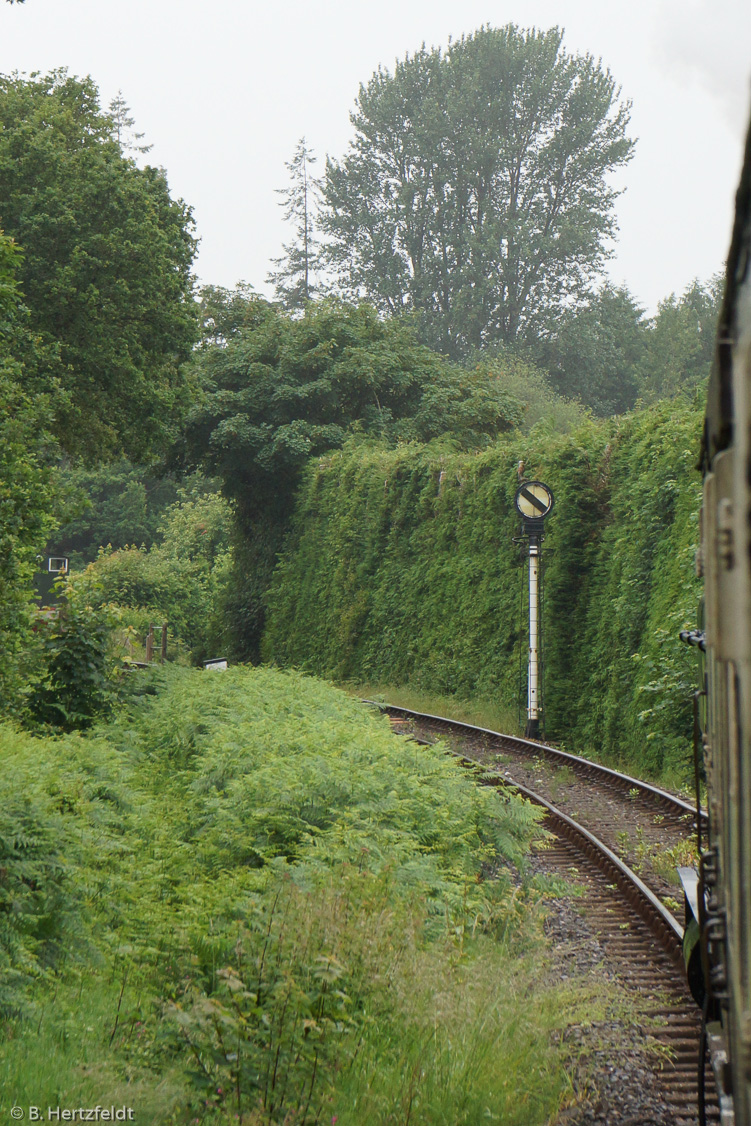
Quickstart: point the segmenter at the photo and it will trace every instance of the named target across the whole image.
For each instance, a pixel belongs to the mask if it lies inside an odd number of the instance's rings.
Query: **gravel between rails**
[[[673,1111],[665,1103],[658,1076],[655,1072],[655,1057],[649,1046],[649,1034],[641,1023],[613,1016],[597,1021],[569,1026],[561,1036],[562,1044],[570,1059],[571,1105],[558,1116],[554,1126],[673,1126]],[[582,912],[578,901],[561,897],[548,901],[545,930],[549,945],[550,981],[601,981],[604,990],[620,992],[624,987],[615,980],[600,940]],[[532,864],[540,872],[546,872],[546,866],[537,859]]]

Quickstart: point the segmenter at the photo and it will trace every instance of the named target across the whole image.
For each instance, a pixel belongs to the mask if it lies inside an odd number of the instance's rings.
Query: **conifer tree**
[[[130,108],[126,102],[121,89],[118,93],[109,103],[109,112],[113,125],[112,136],[117,142],[123,152],[132,152],[147,153],[154,147],[150,144],[144,145],[139,143],[145,134],[134,130],[135,119],[130,115]]]
[[[312,281],[320,265],[320,249],[314,228],[314,217],[318,202],[319,182],[311,173],[311,167],[317,160],[304,137],[301,137],[291,161],[284,163],[290,174],[290,186],[276,191],[282,198],[285,222],[294,223],[294,240],[283,245],[284,255],[272,260],[277,269],[268,273],[267,281],[274,285],[276,299],[288,310],[301,310],[321,288]]]

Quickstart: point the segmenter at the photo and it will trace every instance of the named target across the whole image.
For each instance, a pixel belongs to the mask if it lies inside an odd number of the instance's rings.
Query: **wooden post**
[[[161,663],[165,663],[167,658],[167,623],[163,623],[161,629]]]
[[[153,625],[150,625],[148,634],[147,634],[145,646],[146,649],[145,658],[147,664],[153,660],[154,636],[154,629]]]

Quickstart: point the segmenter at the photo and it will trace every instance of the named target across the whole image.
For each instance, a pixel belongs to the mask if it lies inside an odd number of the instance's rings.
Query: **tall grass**
[[[148,1008],[154,997],[140,991],[140,999],[147,1002],[146,1011],[138,1005],[139,995],[129,989],[121,1000],[121,983],[111,980],[102,967],[90,967],[75,981],[75,975],[37,990],[33,1015],[6,1021],[0,1045],[0,1106],[6,1113],[11,1106],[39,1106],[46,1115],[47,1107],[127,1106],[134,1109],[138,1123],[166,1123],[184,1098],[188,1083],[182,1062],[159,1057],[154,1048],[153,1036],[148,1027]],[[123,1018],[113,1036],[119,1001]]]
[[[519,713],[501,699],[467,698],[428,692],[408,685],[396,685],[361,683],[349,683],[343,686],[345,690],[359,697],[379,702],[385,702],[427,714],[444,715],[466,723],[511,734],[520,734],[523,728],[519,721]]]
[[[0,787],[6,810],[2,840],[16,900],[26,911],[0,933],[0,954],[12,971],[0,1037],[0,1100],[10,1106],[131,1105],[139,1122],[186,1124],[212,1120],[258,1126],[475,1123],[487,1119],[534,1126],[548,1121],[567,1086],[564,1061],[549,1036],[592,1002],[543,984],[535,895],[510,869],[540,832],[536,813],[524,802],[477,787],[441,750],[419,748],[393,736],[385,719],[328,685],[294,674],[242,669],[219,674],[172,668],[155,674],[152,695],[138,695],[118,719],[89,736],[37,740],[0,727],[6,769]],[[29,805],[8,800],[23,785]]]

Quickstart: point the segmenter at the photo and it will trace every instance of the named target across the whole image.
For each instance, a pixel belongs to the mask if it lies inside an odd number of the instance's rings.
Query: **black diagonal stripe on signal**
[[[546,513],[548,509],[548,504],[544,501],[541,500],[526,487],[522,487],[520,491],[522,495],[542,513]]]

